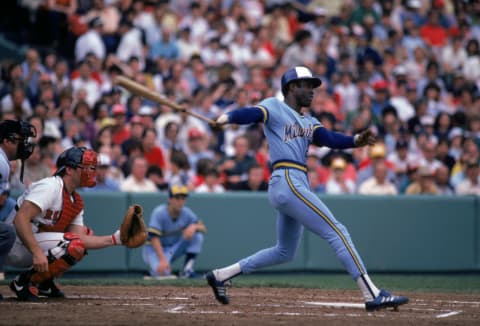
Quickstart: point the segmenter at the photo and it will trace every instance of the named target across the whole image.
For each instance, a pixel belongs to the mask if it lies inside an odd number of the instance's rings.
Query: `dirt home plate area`
[[[1,285],[0,291],[4,296],[4,300],[0,302],[0,325],[166,325],[326,325],[480,325],[480,298],[478,294],[420,293],[399,293],[409,296],[411,301],[408,305],[400,307],[399,311],[385,310],[374,312],[365,312],[358,291],[285,288],[230,288],[231,304],[224,306],[215,302],[209,287],[148,286],[63,286],[68,299],[42,299],[40,303],[31,303],[19,302],[14,298],[6,285]]]

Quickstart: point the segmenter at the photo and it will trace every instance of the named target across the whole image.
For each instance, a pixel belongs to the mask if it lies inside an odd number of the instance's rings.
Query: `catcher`
[[[29,269],[15,277],[10,284],[10,288],[21,301],[37,301],[40,296],[61,298],[65,296],[54,280],[82,259],[88,249],[99,249],[117,245],[124,245],[128,247],[138,247],[144,243],[147,235],[142,213],[142,207],[138,205],[132,205],[127,212],[123,222],[119,229],[111,235],[97,236],[84,225],[83,217],[84,213],[82,197],[75,191],[80,187],[93,187],[96,182],[97,153],[84,147],[73,147],[60,154],[57,161],[57,170],[53,176],[42,179],[32,184],[18,199],[15,209],[9,217],[16,229],[17,237],[14,245],[7,257],[6,263],[11,266]]]

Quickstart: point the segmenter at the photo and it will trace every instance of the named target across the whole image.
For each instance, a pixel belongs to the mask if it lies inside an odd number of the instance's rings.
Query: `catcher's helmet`
[[[312,72],[307,68],[302,66],[298,66],[288,70],[282,75],[281,82],[281,86],[283,95],[287,94],[286,93],[286,89],[287,85],[293,81],[298,80],[311,80],[313,84],[314,88],[319,87],[322,83],[321,79],[312,75]]]
[[[60,154],[56,162],[57,170],[54,175],[60,174],[67,167],[77,168],[83,166],[97,166],[97,156],[96,152],[85,147],[71,147]]]

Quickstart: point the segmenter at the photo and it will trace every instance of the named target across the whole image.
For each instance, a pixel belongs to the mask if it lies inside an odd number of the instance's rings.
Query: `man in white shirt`
[[[456,186],[455,190],[458,195],[475,195],[480,196],[480,177],[479,179],[480,171],[480,167],[479,162],[475,160],[476,161],[471,161],[467,162],[465,172],[465,176],[466,176],[465,180],[461,182]]]
[[[75,57],[76,63],[84,59],[85,59],[86,55],[91,52],[95,54],[98,59],[102,61],[105,59],[106,53],[106,48],[101,36],[101,32],[103,27],[103,23],[99,17],[94,17],[89,23],[89,30],[84,34],[77,39],[75,46]]]
[[[387,173],[388,169],[384,161],[377,163],[374,167],[374,175],[361,183],[359,188],[358,193],[364,195],[396,195],[398,192],[394,184],[387,179]]]

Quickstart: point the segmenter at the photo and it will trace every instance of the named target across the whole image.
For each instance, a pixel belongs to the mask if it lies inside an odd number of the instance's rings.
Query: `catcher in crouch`
[[[144,243],[147,235],[142,213],[142,207],[138,205],[133,205],[128,209],[123,222],[119,229],[111,235],[97,236],[85,226],[83,221],[84,209],[82,198],[76,191],[78,187],[93,187],[96,182],[97,153],[84,147],[71,147],[59,155],[57,162],[57,170],[53,176],[42,179],[34,183],[18,198],[16,208],[9,217],[15,226],[17,237],[14,245],[7,257],[7,264],[12,266],[29,269],[15,277],[10,284],[10,288],[21,301],[38,301],[39,295],[50,297],[61,297],[65,296],[53,280],[58,277],[83,258],[88,249],[99,249],[122,244],[128,247],[138,247]]]

